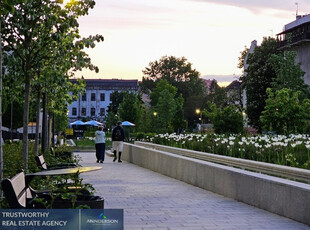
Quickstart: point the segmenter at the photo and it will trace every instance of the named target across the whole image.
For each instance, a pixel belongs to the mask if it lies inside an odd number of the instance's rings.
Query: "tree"
[[[3,157],[2,138],[2,86],[3,72],[2,63],[3,59],[2,38],[2,19],[3,15],[7,14],[7,13],[15,11],[13,6],[17,3],[20,3],[24,1],[25,0],[2,0],[0,4],[0,13],[1,17],[0,22],[0,181],[2,181],[3,177]],[[2,190],[0,190],[0,197],[2,197]]]
[[[224,107],[227,103],[227,95],[225,89],[226,88],[220,87],[217,83],[217,81],[213,79],[211,83],[210,89],[210,93],[206,96],[206,102],[210,102],[218,107]]]
[[[203,112],[204,115],[210,118],[211,122],[213,125],[215,133],[221,134],[236,133],[241,133],[243,130],[243,118],[242,114],[236,106],[232,105],[227,106],[223,108],[218,107],[214,104],[210,104],[209,107],[211,111],[205,110]]]
[[[175,131],[178,133],[183,129],[186,128],[186,122],[184,118],[184,112],[183,108],[184,100],[181,94],[176,98],[175,99],[176,105],[174,117],[172,121],[172,125],[173,125]]]
[[[184,108],[183,106],[185,117],[186,119],[192,121],[195,115],[189,107],[185,107],[190,99],[190,97],[195,97],[199,101],[199,105],[203,103],[205,93],[205,89],[203,80],[199,77],[200,73],[192,68],[192,64],[188,62],[185,57],[178,58],[173,56],[163,56],[160,60],[148,63],[150,64],[142,71],[144,75],[141,85],[142,89],[152,91],[156,87],[156,83],[161,80],[166,80],[168,83],[177,88],[178,94],[182,94],[184,101]]]
[[[80,37],[78,29],[77,18],[88,13],[89,9],[94,7],[94,0],[83,0],[72,2],[63,8],[60,7],[59,1],[45,0],[34,0],[23,3],[14,5],[15,12],[5,15],[5,26],[2,37],[6,43],[5,47],[7,51],[12,52],[12,55],[20,59],[25,89],[24,99],[23,136],[23,159],[25,168],[28,168],[28,133],[27,133],[29,117],[29,105],[32,82],[36,79],[40,79],[40,75],[46,77],[51,71],[45,68],[50,63],[53,58],[57,57],[58,62],[62,66],[75,70],[79,70],[84,67],[97,70],[94,66],[91,65],[90,60],[86,53],[82,51],[84,47],[94,47],[94,41],[102,41],[103,37],[98,35],[79,40]],[[63,62],[58,61],[60,55]],[[41,73],[45,70],[44,74]]]
[[[177,88],[168,83],[168,81],[166,80],[159,80],[161,81],[157,81],[156,86],[157,87],[153,89],[150,95],[151,102],[150,103],[153,107],[157,105],[160,97],[161,97],[161,92],[164,90],[166,90],[174,96],[177,94]]]
[[[155,113],[155,118],[157,122],[156,126],[157,130],[155,131],[166,132],[170,132],[177,129],[183,128],[185,127],[183,107],[184,100],[181,94],[177,95],[177,89],[174,85],[169,84],[167,80],[160,80],[156,82],[156,88],[153,89],[150,96],[151,100],[150,104],[152,105],[153,110]]]
[[[127,93],[129,94],[126,94],[122,103],[120,104],[119,109],[119,115],[121,119],[122,120],[131,122],[137,125],[140,123],[141,119],[142,112],[141,108],[141,104],[139,99],[136,94],[132,93]]]
[[[244,67],[244,61],[249,51],[249,50],[250,49],[245,46],[243,51],[240,52],[240,57],[238,59],[238,63],[237,67],[241,69],[245,68]]]
[[[301,63],[295,64],[296,52],[290,51],[286,51],[283,53],[271,55],[271,63],[274,70],[276,74],[276,78],[271,83],[273,91],[275,92],[284,88],[290,89],[294,91],[300,91],[304,97],[309,95],[309,86],[305,84],[303,77],[305,72],[300,68]]]
[[[271,83],[276,76],[276,73],[271,63],[272,55],[279,53],[278,48],[277,40],[273,38],[269,37],[263,39],[261,45],[256,47],[253,53],[248,54],[247,62],[248,66],[246,70],[247,74],[241,77],[242,84],[246,89],[246,95],[247,99],[246,112],[249,120],[249,124],[261,131],[260,117],[265,105],[265,101],[267,98],[266,89],[271,87]]]
[[[294,91],[290,89],[282,88],[284,89],[279,90],[274,93],[272,89],[269,88],[267,91],[268,97],[265,108],[260,119],[266,131],[274,131],[278,134],[286,134],[284,135],[295,133],[305,133],[309,127],[310,123],[309,119],[310,117],[310,99],[305,99],[301,101],[298,98],[301,91]]]
[[[174,95],[171,93],[166,89],[164,89],[164,90],[160,92],[160,95],[156,108],[158,114],[158,118],[160,130],[160,132],[167,132],[171,133],[173,131],[172,122],[173,119],[176,111],[176,103],[174,99]]]
[[[7,52],[3,52],[3,64],[5,67],[5,76],[2,82],[2,112],[3,126],[13,128],[15,129],[20,127],[23,125],[22,121],[23,117],[23,81],[21,80],[20,71],[21,64],[19,59],[14,58],[14,56]]]
[[[110,130],[112,130],[112,126],[113,128],[116,124],[118,120],[118,116],[112,112],[108,112],[105,118],[105,127],[109,129]]]
[[[119,91],[113,91],[115,92],[111,93],[110,98],[111,102],[108,107],[108,113],[113,113],[113,116],[117,114],[118,113],[119,105],[123,102],[125,95],[126,95],[129,93],[126,91],[117,92]]]

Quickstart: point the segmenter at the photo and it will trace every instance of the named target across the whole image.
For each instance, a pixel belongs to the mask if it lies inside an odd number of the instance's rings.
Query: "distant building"
[[[254,39],[251,43],[251,45],[243,61],[244,67],[244,76],[248,75],[246,71],[249,65],[247,63],[248,55],[254,52],[255,49],[257,45],[257,41],[255,40]],[[242,99],[242,107],[245,108],[246,108],[247,104],[246,88],[244,88],[242,92],[241,101]]]
[[[78,98],[78,99],[68,106],[69,113],[68,115],[70,122],[80,119],[85,118],[101,121],[103,120],[107,113],[108,107],[111,102],[110,95],[115,91],[127,91],[136,93],[138,89],[138,80],[129,80],[107,79],[84,79],[86,84],[86,92]],[[78,82],[73,79],[72,81],[73,83]]]
[[[296,63],[301,63],[301,68],[305,73],[304,80],[307,85],[310,85],[310,14],[301,16],[302,15],[296,15],[296,20],[290,23],[285,25],[283,31],[277,35],[279,42],[279,49],[284,50],[289,50],[296,51],[297,54],[296,59]]]

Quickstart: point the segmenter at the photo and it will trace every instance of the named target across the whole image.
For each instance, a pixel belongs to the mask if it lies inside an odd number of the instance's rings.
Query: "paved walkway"
[[[242,203],[199,188],[154,172],[126,162],[120,163],[112,162],[112,157],[107,156],[105,162],[102,164],[95,163],[95,152],[79,152],[77,153],[82,159],[81,164],[84,166],[102,166],[102,170],[80,174],[84,177],[83,183],[92,183],[96,190],[96,194],[103,196],[105,199],[105,209],[124,209],[124,223],[125,230],[148,230],[155,229],[186,230],[184,229],[193,230],[209,229],[220,230],[229,229],[233,230],[248,229],[259,230],[263,229],[280,230],[287,230],[310,229],[310,227],[294,221]]]

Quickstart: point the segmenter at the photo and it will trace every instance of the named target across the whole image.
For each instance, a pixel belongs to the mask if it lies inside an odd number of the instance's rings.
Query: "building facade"
[[[296,20],[290,23],[285,25],[283,31],[277,35],[279,42],[279,49],[283,50],[287,50],[296,51],[297,54],[296,59],[296,63],[301,63],[301,68],[305,73],[304,80],[307,85],[310,85],[310,14],[301,16],[300,15],[296,16]]]
[[[115,91],[127,91],[136,93],[138,90],[138,80],[129,80],[107,79],[84,79],[86,86],[86,91],[84,94],[80,95],[78,99],[68,106],[69,115],[68,115],[70,122],[84,118],[91,120],[103,121],[107,113],[108,107],[111,102],[110,95]],[[75,84],[76,79],[71,81]]]

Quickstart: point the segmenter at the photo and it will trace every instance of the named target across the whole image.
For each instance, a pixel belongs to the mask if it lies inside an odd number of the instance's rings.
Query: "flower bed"
[[[149,140],[154,143],[205,152],[246,159],[296,167],[310,169],[310,139],[309,135],[291,135],[287,136],[281,135],[260,135],[254,136],[228,135],[204,134],[206,135],[194,134],[182,134],[178,135],[174,134],[159,134]]]

